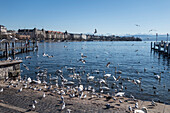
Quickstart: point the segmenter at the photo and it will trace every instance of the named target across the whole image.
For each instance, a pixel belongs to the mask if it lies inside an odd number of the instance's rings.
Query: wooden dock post
[[[20,44],[21,42],[21,53],[23,53],[22,42],[21,40]]]
[[[158,50],[160,53],[161,49],[161,43],[159,43]]]
[[[12,54],[14,60],[15,58],[15,51],[14,42],[12,42]]]
[[[26,48],[26,52],[28,52],[28,48],[26,47],[28,47],[27,42],[26,40],[25,42]]]
[[[151,51],[152,49],[152,41],[151,43]]]
[[[168,44],[168,48],[167,52],[169,57],[170,57],[170,43]]]
[[[164,55],[166,52],[166,48],[167,50],[166,45],[168,44],[164,43]]]
[[[35,45],[35,40],[33,40],[33,46],[32,50],[34,51]]]
[[[37,51],[38,50],[38,46],[36,41],[34,40],[33,42],[21,41],[17,41],[21,43],[17,43],[16,41],[10,40],[12,41],[6,40],[4,40],[4,41],[0,43],[0,46],[1,50],[0,48],[1,53],[0,56],[2,57],[6,57],[7,60],[10,55],[11,55],[12,58],[15,59],[15,54],[20,53],[18,52],[22,53],[32,51],[34,51],[35,47]],[[17,50],[19,51],[15,53],[16,50]]]
[[[36,39],[36,50],[38,50],[38,41]]]
[[[154,51],[155,49],[155,41],[154,43]]]
[[[6,41],[5,46],[5,54],[6,52],[5,56],[7,60],[8,58],[8,43]]]

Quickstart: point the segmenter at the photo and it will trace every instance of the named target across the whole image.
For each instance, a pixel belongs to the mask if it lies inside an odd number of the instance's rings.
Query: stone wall
[[[19,77],[20,77],[20,64],[12,64],[8,65],[0,66],[0,79],[10,78],[15,79]]]

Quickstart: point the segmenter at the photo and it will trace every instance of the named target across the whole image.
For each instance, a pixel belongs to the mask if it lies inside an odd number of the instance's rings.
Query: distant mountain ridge
[[[156,35],[152,35],[142,34],[138,34],[134,35],[124,35],[127,36],[132,36],[140,38],[144,41],[156,41]],[[159,41],[164,40],[162,41],[167,41],[167,35],[158,35],[157,41],[158,40]],[[168,38],[170,42],[170,35]]]

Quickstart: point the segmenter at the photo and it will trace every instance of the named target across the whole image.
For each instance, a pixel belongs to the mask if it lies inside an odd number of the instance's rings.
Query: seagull
[[[110,68],[109,67],[111,63],[109,61],[106,66],[106,67]]]
[[[119,97],[123,97],[125,94],[125,92],[119,92],[114,96]]]
[[[26,56],[25,59],[31,59],[31,56]]]
[[[45,98],[46,97],[45,92],[42,97]]]
[[[22,91],[22,88],[21,88],[17,91],[20,92]]]
[[[78,88],[79,93],[80,92],[83,91],[83,85],[80,85]]]
[[[35,105],[33,103],[32,107],[34,111],[35,108]]]
[[[140,27],[140,25],[139,24],[135,24],[135,26]]]
[[[150,29],[149,32],[156,31],[158,30],[152,29]]]
[[[134,110],[134,113],[148,113],[146,106],[145,108],[144,106],[141,110],[137,109]]]
[[[30,77],[27,79],[28,84],[29,83],[33,82],[32,81]]]
[[[65,97],[61,96],[61,99],[64,103],[64,98]]]
[[[97,33],[97,29],[95,29],[94,34]]]
[[[47,87],[45,84],[44,88],[46,89]]]
[[[141,84],[141,77],[138,81],[137,79],[136,82],[137,84]]]
[[[132,107],[130,105],[128,108],[130,112],[132,111]]]
[[[135,103],[135,108],[138,108],[138,102]]]
[[[1,88],[0,92],[3,92],[3,88]]]
[[[63,109],[61,110],[65,109],[65,102],[63,100],[63,104],[61,109]]]
[[[123,103],[121,102],[123,101],[119,100],[120,103]]]
[[[134,100],[132,101],[136,101],[135,97],[131,94],[130,97]]]
[[[117,80],[115,76],[113,74],[113,79],[116,81]]]
[[[144,72],[146,72],[146,70],[148,69],[144,68]]]
[[[47,56],[48,58],[48,54],[43,53],[43,57]]]
[[[155,78],[159,80],[160,78],[161,80],[161,76],[159,75],[155,75]]]
[[[86,62],[86,60],[82,59],[78,60],[81,61],[84,65]]]
[[[87,97],[86,93],[83,98],[85,99]]]
[[[39,103],[35,100],[32,102],[35,104]]]
[[[105,105],[108,110],[110,108],[110,104],[108,103]]]
[[[23,66],[24,66],[26,70],[30,70],[29,69],[24,63]]]
[[[152,100],[151,104],[152,106],[156,106],[156,103]]]
[[[115,80],[117,81],[122,77],[120,76]]]
[[[86,56],[84,56],[82,52],[81,55],[82,60],[83,59],[88,57]]]
[[[71,98],[75,97],[71,94],[69,94],[69,97]]]
[[[95,77],[96,76],[90,76],[86,79],[89,81],[93,81]]]
[[[68,113],[70,113],[72,110],[71,109],[67,109]]]
[[[111,76],[111,74],[105,74],[104,77],[107,78]]]

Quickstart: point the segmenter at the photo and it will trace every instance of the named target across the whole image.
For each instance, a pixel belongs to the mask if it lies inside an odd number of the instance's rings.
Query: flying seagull
[[[158,30],[152,29],[150,29],[149,32],[156,31]]]
[[[97,32],[97,29],[95,29],[94,34],[98,33]]]
[[[140,25],[139,24],[135,24],[135,26],[140,27]]]

